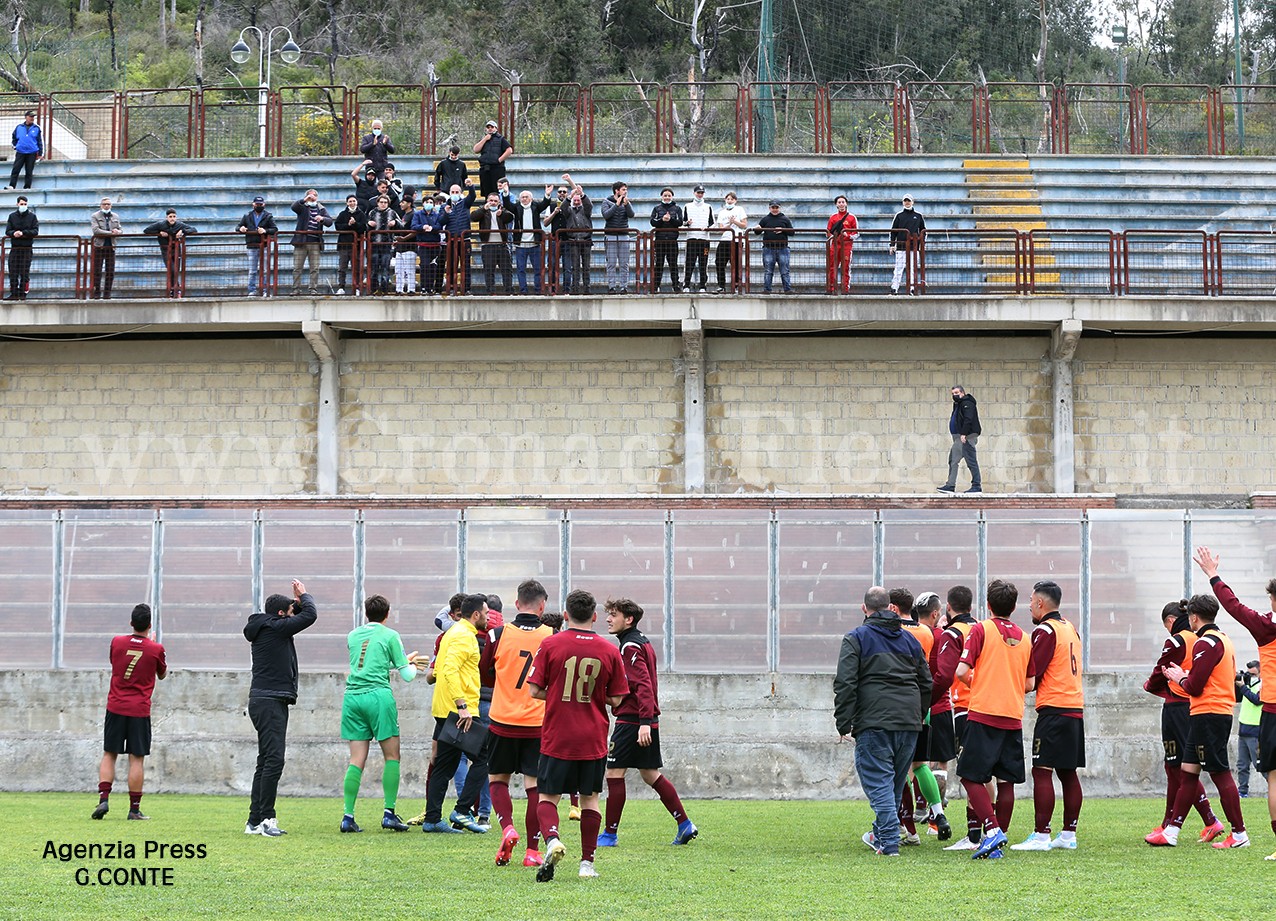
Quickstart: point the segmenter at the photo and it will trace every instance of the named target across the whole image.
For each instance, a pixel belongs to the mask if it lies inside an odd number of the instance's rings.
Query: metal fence
[[[346,665],[345,634],[361,622],[362,597],[377,592],[391,600],[393,623],[411,647],[428,645],[436,633],[432,617],[458,589],[501,594],[512,612],[516,585],[527,577],[541,580],[558,610],[570,589],[587,589],[599,598],[630,596],[646,609],[643,625],[665,670],[700,673],[831,672],[842,634],[862,622],[861,594],[872,583],[943,593],[964,583],[981,599],[991,578],[1009,579],[1021,590],[1015,621],[1029,628],[1027,597],[1034,582],[1048,577],[1062,586],[1064,614],[1080,626],[1087,670],[1150,669],[1165,638],[1159,615],[1164,604],[1210,588],[1189,557],[1194,544],[1206,544],[1223,553],[1223,575],[1242,598],[1259,607],[1276,560],[1276,516],[1263,510],[854,510],[779,508],[668,509],[654,502],[623,510],[582,502],[570,508],[336,506],[275,508],[84,508],[0,510],[0,553],[8,580],[0,615],[5,638],[0,667],[105,668],[108,638],[127,629],[128,611],[140,600],[152,604],[157,636],[178,668],[242,669],[250,663],[241,631],[246,615],[299,577],[318,601],[320,620],[297,640],[305,670],[341,669]],[[1257,654],[1253,638],[1223,617],[1241,661]]]

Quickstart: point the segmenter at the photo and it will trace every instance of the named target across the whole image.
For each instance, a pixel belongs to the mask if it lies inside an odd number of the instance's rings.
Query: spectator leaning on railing
[[[179,289],[179,274],[181,265],[179,248],[186,237],[198,233],[195,227],[179,220],[176,209],[171,207],[166,210],[164,219],[149,225],[143,230],[143,234],[156,236],[166,270],[166,289],[168,297],[176,297]]]
[[[273,215],[265,209],[265,199],[261,196],[256,196],[252,201],[252,205],[237,224],[236,231],[245,235],[248,265],[248,296],[253,297],[259,293],[263,297],[268,296],[269,290],[264,276],[262,256],[271,236],[275,236],[278,230]]]

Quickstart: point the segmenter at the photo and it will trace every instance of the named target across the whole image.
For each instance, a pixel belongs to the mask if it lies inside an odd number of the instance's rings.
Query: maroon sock
[[[107,802],[113,785],[112,782],[99,782],[98,789],[100,797],[100,802]]]
[[[998,781],[997,786],[997,798],[995,811],[998,827],[1005,833],[1009,834],[1015,799],[1014,787],[1012,783]]]
[[[897,815],[900,823],[910,835],[916,835],[916,828],[913,816],[912,804],[909,797],[903,797],[897,807]]]
[[[509,829],[514,827],[512,816],[513,806],[508,781],[489,781],[489,792],[492,810],[495,814],[502,829]]]
[[[569,797],[571,806],[575,807],[579,807],[579,795],[576,793],[572,793]]]
[[[1164,767],[1167,782],[1166,789],[1166,800],[1165,811],[1161,827],[1169,825],[1172,819],[1173,809],[1182,777],[1182,772],[1178,766],[1166,763]]]
[[[1063,799],[1063,831],[1075,833],[1083,801],[1082,787],[1076,769],[1072,770],[1062,770],[1058,772],[1062,783]]]
[[[538,789],[534,786],[526,787],[527,805],[525,818],[526,830],[526,847],[535,850],[539,849],[540,828],[538,810]]]
[[[928,805],[922,792],[916,776],[913,776],[912,780],[913,800],[916,811],[922,811],[928,809]]]
[[[625,778],[607,778],[606,823],[606,831],[611,834],[615,834],[618,830],[626,800],[626,793]]]
[[[130,807],[130,811],[135,812],[140,812],[140,803],[143,795],[142,791],[135,791],[129,790]]]
[[[1053,784],[1053,771],[1049,768],[1034,767],[1032,771],[1035,831],[1039,834],[1048,834],[1051,829],[1050,824],[1056,800]]]
[[[1194,781],[1194,797],[1195,807],[1207,827],[1217,824],[1218,820],[1212,808],[1211,803],[1205,791],[1199,775],[1193,775],[1190,782]]]
[[[679,824],[686,819],[685,811],[674,786],[665,776],[661,775],[653,786],[653,790],[658,794],[664,807]]]
[[[1233,833],[1244,832],[1246,829],[1240,801],[1239,792],[1233,775],[1229,769],[1217,772],[1211,772],[1210,776],[1218,789],[1221,803],[1224,813],[1231,825]]]
[[[1178,791],[1168,827],[1172,826],[1181,829],[1187,813],[1192,808],[1193,802],[1199,800],[1197,791],[1201,788],[1199,777],[1189,772],[1184,772]]]
[[[983,784],[963,779],[962,784],[967,794],[968,809],[973,811],[980,826],[986,828],[994,827],[996,823],[993,804],[986,788]],[[977,832],[977,828],[972,834],[972,841]]]
[[[596,850],[598,836],[602,821],[602,815],[595,809],[583,809],[580,822],[581,826],[581,836],[582,860],[593,861]]]
[[[537,816],[540,829],[545,840],[558,837],[558,811],[555,803],[540,801],[537,807]]]

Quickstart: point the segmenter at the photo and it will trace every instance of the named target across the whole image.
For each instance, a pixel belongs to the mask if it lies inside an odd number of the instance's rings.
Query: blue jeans
[[[764,277],[764,292],[771,293],[773,273],[778,262],[783,288],[787,292],[791,290],[790,271],[790,252],[788,247],[763,247]]]
[[[258,293],[260,276],[261,260],[263,248],[255,246],[247,249],[248,269],[249,274],[248,281],[248,291],[249,297]],[[260,287],[264,288],[264,284]]]
[[[529,265],[534,267],[535,273],[535,285],[534,292],[540,294],[542,289],[542,269],[539,250],[535,247],[515,246],[515,257],[518,281],[520,293],[524,294],[528,292],[526,276],[526,271]]]
[[[608,288],[621,290],[627,289],[629,277],[629,267],[630,245],[628,235],[614,234],[605,234],[606,283]]]
[[[470,760],[467,755],[463,755],[453,776],[456,793],[459,800],[469,772]],[[490,790],[485,782],[480,788],[478,807],[478,814],[482,816],[490,816],[491,812]],[[487,720],[491,705],[490,701],[480,701],[479,709],[481,718]]]
[[[856,737],[855,764],[861,785],[875,814],[873,831],[878,849],[886,853],[897,853],[900,845],[900,829],[898,817],[898,805],[907,780],[919,733],[913,731],[866,730]]]

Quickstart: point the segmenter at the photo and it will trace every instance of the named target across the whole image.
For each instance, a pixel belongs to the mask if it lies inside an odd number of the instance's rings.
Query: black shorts
[[[601,792],[605,783],[606,757],[593,760],[569,760],[559,759],[542,753],[536,773],[539,793],[550,795],[559,795],[577,793],[583,796],[595,795]]]
[[[107,709],[104,724],[104,737],[103,752],[118,754],[125,753],[132,755],[143,756],[149,755],[152,742],[151,717],[133,717],[116,714]]]
[[[610,741],[607,759],[607,768],[660,769],[662,765],[658,726],[651,726],[651,744],[645,748],[638,744],[638,724],[618,722],[614,726]]]
[[[1057,770],[1073,770],[1086,766],[1084,724],[1083,718],[1067,715],[1061,712],[1046,709],[1038,712],[1033,737],[1032,762],[1034,768],[1045,768]]]
[[[931,713],[929,760],[938,763],[947,763],[955,758],[957,749],[954,719],[952,711],[948,710],[938,713]]]
[[[1184,764],[1198,764],[1207,774],[1230,770],[1229,750],[1232,722],[1231,714],[1206,713],[1189,716],[1189,744],[1181,759]]]
[[[922,727],[918,735],[917,741],[913,756],[913,763],[930,761],[929,755],[930,747],[931,726],[927,723],[923,723]]]
[[[1264,711],[1260,715],[1257,767],[1259,773],[1266,774],[1276,770],[1276,714]]]
[[[956,771],[960,778],[978,783],[986,783],[995,777],[999,780],[1014,783],[1022,783],[1026,780],[1022,729],[999,729],[974,721],[968,721],[959,746]]]
[[[536,778],[540,759],[540,737],[525,738],[507,737],[493,733],[489,757],[488,771],[489,775],[522,774],[530,778]]]
[[[1186,701],[1176,702],[1163,703],[1161,715],[1161,733],[1164,749],[1164,763],[1171,766],[1177,766],[1182,763],[1184,754],[1188,748],[1190,704]]]
[[[954,710],[954,730],[957,749],[959,749],[963,738],[968,720],[967,714],[957,714]]]

